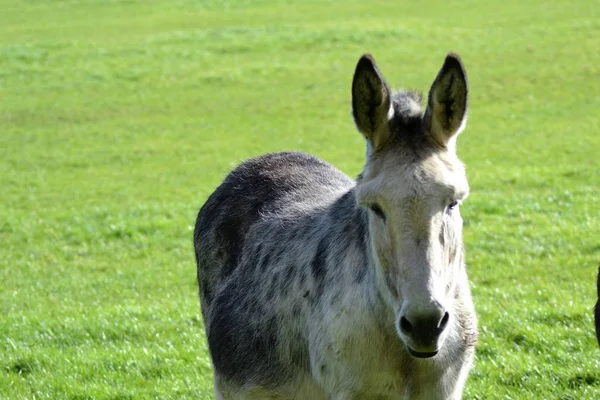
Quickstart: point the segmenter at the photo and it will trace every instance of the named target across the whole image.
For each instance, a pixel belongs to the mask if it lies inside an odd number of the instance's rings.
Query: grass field
[[[459,157],[467,164],[472,194],[463,207],[467,258],[481,331],[476,363],[465,392],[465,399],[600,399],[600,353],[593,334],[592,307],[595,301],[595,275],[600,257],[600,10],[594,1],[389,1],[185,0],[0,1],[0,399],[212,399],[212,376],[198,305],[191,235],[196,211],[228,171],[241,160],[267,151],[298,150],[318,155],[353,176],[361,170],[365,147],[350,118],[350,82],[359,55],[372,52],[391,85],[427,90],[448,51],[459,52],[466,66],[471,86],[470,121],[458,144]]]

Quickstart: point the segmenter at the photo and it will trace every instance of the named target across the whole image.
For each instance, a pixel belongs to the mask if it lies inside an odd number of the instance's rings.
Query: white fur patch
[[[456,141],[459,134],[465,129],[467,122],[467,115],[465,114],[457,131],[452,135],[448,141],[447,146],[448,150],[452,153],[456,153]]]

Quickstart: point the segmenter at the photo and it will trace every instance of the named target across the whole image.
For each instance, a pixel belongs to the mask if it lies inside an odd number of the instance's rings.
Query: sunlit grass
[[[448,51],[459,52],[466,66],[471,88],[470,119],[457,147],[467,166],[472,192],[462,209],[468,262],[481,332],[476,365],[466,387],[465,399],[600,399],[600,355],[593,334],[594,277],[600,257],[600,26],[597,5],[588,1],[419,2],[291,1],[17,1],[0,0],[0,333],[0,398],[20,399],[103,398],[212,398],[212,376],[199,310],[191,232],[197,210],[228,171],[245,158],[269,151],[298,150],[318,155],[354,176],[362,169],[364,145],[350,118],[350,83],[355,64],[362,52],[371,52],[391,85],[427,90]]]

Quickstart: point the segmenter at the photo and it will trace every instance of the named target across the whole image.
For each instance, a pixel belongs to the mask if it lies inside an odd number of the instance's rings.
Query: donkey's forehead
[[[369,167],[365,169],[363,175],[365,186],[362,191],[364,195],[388,192],[394,197],[415,196],[419,197],[437,194],[448,196],[465,197],[468,193],[469,189],[463,165],[454,154],[444,151],[432,152],[421,158],[417,158],[404,152],[392,151],[373,160]]]
[[[443,151],[434,154],[414,164],[413,167],[412,178],[417,186],[422,185],[427,186],[430,191],[441,191],[452,192],[451,195],[460,197],[468,194],[469,187],[466,178],[464,166],[454,154]]]

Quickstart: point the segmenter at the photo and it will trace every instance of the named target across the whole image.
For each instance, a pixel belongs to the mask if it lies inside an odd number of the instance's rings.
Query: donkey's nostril
[[[443,331],[447,325],[449,320],[449,313],[447,312],[445,312],[443,317],[440,322],[438,327],[439,331]]]
[[[412,330],[412,326],[408,319],[403,316],[400,320],[400,328],[403,333],[406,334],[410,333]]]

